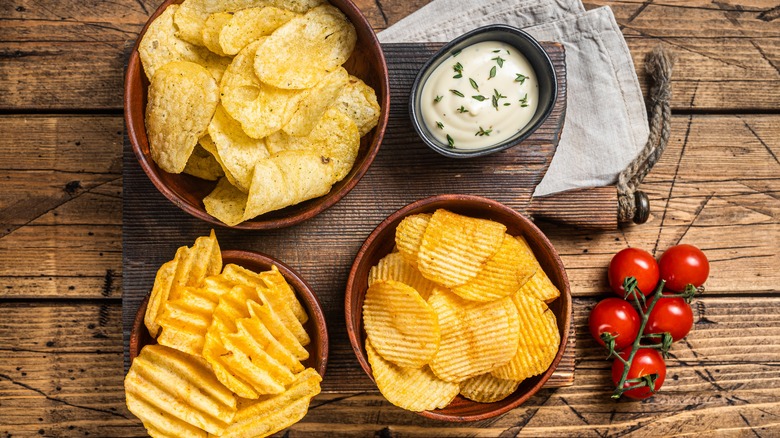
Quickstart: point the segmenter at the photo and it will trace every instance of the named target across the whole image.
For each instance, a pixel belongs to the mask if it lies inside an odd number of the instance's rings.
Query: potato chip
[[[466,299],[484,302],[502,298],[516,291],[536,272],[537,263],[533,256],[528,257],[519,241],[507,234],[504,238],[500,248],[485,264],[476,277],[462,285],[451,288],[452,292]]]
[[[179,289],[177,299],[166,302],[163,307],[163,312],[158,321],[162,329],[157,341],[160,345],[164,345],[192,355],[201,356],[205,340],[206,333],[211,324],[213,313],[219,301],[219,297],[222,291],[195,287],[184,287]]]
[[[246,134],[253,138],[260,139],[280,130],[292,115],[297,103],[297,98],[301,92],[297,90],[286,90],[261,82],[255,74],[253,65],[256,51],[268,41],[265,37],[250,44],[238,53],[225,72],[220,85],[222,96],[222,104],[227,113],[234,119],[240,123]]]
[[[426,229],[430,221],[432,215],[425,213],[406,216],[399,224],[396,230],[395,239],[396,245],[400,254],[406,261],[414,266],[418,266],[418,253]]]
[[[290,329],[286,326],[282,320],[267,303],[258,303],[251,300],[248,304],[249,313],[252,318],[260,321],[277,341],[294,355],[298,360],[302,361],[309,358],[308,352]]]
[[[543,373],[549,368],[557,353],[560,345],[560,337],[555,316],[544,302],[534,297],[519,292],[512,295],[511,298],[519,312],[519,324],[520,334],[517,350],[510,362],[492,371],[492,375],[501,379],[520,380]]]
[[[223,178],[218,181],[217,185],[212,192],[203,199],[204,206],[207,213],[229,226],[233,226],[243,222],[244,212],[246,208],[247,198],[247,194],[237,189],[227,178]]]
[[[482,403],[493,403],[504,399],[516,391],[521,382],[519,381],[500,379],[495,377],[488,373],[480,375],[462,381],[460,387],[460,394],[464,397],[471,400]]]
[[[533,296],[547,303],[552,302],[560,296],[560,290],[552,283],[534,256],[533,260],[537,268],[536,273],[525,282],[520,290],[521,293]],[[533,252],[527,242],[521,235],[516,238],[526,252],[533,256]]]
[[[256,52],[254,67],[258,78],[265,83],[282,89],[303,89],[312,87],[324,78],[327,73],[334,70],[348,59],[354,49],[357,38],[355,28],[340,10],[330,5],[323,5],[309,11],[303,16],[294,18],[278,28]]]
[[[378,103],[375,90],[367,85],[360,79],[354,76],[350,75],[348,84],[342,90],[332,106],[337,108],[352,119],[358,127],[360,137],[362,137],[377,125],[381,113],[381,109]]]
[[[371,343],[383,358],[400,367],[419,368],[429,363],[438,350],[440,338],[440,333],[436,314],[430,306],[413,288],[398,281],[375,281],[367,290],[363,307],[363,319],[366,332]]]
[[[148,429],[163,431],[166,435],[183,436],[206,436],[206,432],[219,436],[232,421],[236,413],[236,400],[233,394],[216,379],[205,361],[200,358],[160,345],[146,345],[134,360],[126,377],[124,383],[128,409],[140,419]]]
[[[222,262],[221,253],[215,233],[211,230],[210,235],[198,237],[191,248],[185,253],[185,257],[178,263],[173,281],[174,286],[172,292],[169,296],[169,300],[178,299],[177,289],[180,287],[191,286],[199,286],[204,279],[208,276],[218,274],[222,269]]]
[[[285,386],[293,381],[294,377],[290,370],[262,349],[260,345],[244,333],[221,333],[221,339],[227,353],[223,359],[234,376],[241,378],[247,383],[259,394],[275,394],[283,392]]]
[[[200,137],[205,134],[219,99],[219,89],[213,77],[203,66],[187,61],[175,61],[158,68],[151,80],[145,120],[152,157],[160,168],[169,173],[182,173],[191,154]]]
[[[274,7],[254,7],[241,10],[235,12],[232,19],[223,27],[219,36],[219,42],[223,52],[230,55],[234,55],[249,44],[261,37],[268,36],[279,27],[298,15],[291,11]]]
[[[374,282],[382,280],[394,280],[405,284],[415,289],[424,300],[427,300],[436,284],[432,282],[421,275],[416,267],[406,262],[399,252],[393,252],[383,258],[369,271],[368,280],[368,285],[371,286]]]
[[[229,171],[226,167],[218,153],[216,145],[208,133],[199,139],[198,145],[212,155],[221,168],[225,178],[231,185],[236,186],[237,184],[235,178]],[[219,104],[217,108],[220,108]]]
[[[309,320],[306,311],[296,296],[295,292],[275,265],[269,270],[263,272],[257,273],[234,264],[229,264],[224,267],[223,276],[238,284],[242,284],[254,287],[261,287],[268,288],[269,292],[280,298],[280,301],[286,304],[301,324]]]
[[[441,335],[439,350],[430,364],[431,369],[437,377],[450,382],[460,382],[468,378],[482,374],[509,362],[516,353],[519,336],[518,310],[509,297],[485,303],[476,302],[463,299],[442,288],[436,287],[428,302],[437,314]]]
[[[264,139],[255,139],[246,135],[240,124],[227,114],[223,107],[219,104],[208,128],[209,135],[215,146],[222,165],[225,169],[225,175],[232,175],[231,183],[243,192],[248,193],[256,162],[269,156]]]
[[[283,344],[273,336],[269,330],[263,323],[259,317],[252,315],[252,317],[239,319],[236,323],[238,331],[243,336],[253,339],[264,351],[293,373],[298,373],[305,370],[299,359]]]
[[[226,12],[219,12],[209,15],[204,24],[202,32],[202,39],[206,48],[212,52],[220,56],[226,56],[226,53],[222,49],[220,43],[220,36],[222,29],[233,19],[233,14]]]
[[[174,259],[163,264],[159,269],[156,275],[152,290],[148,301],[144,319],[145,326],[153,337],[157,337],[160,329],[158,321],[158,316],[163,312],[163,306],[167,301],[171,290],[178,263],[185,258],[188,248],[185,246],[178,249]]]
[[[206,180],[215,181],[225,175],[221,166],[214,156],[204,149],[199,143],[193,150],[183,171],[185,173]]]
[[[504,239],[506,228],[503,224],[489,220],[469,217],[456,214],[440,208],[433,214],[424,234],[418,255],[418,269],[427,278],[449,287],[461,285],[476,277],[488,259],[499,250]]]
[[[343,88],[348,82],[349,75],[343,67],[338,67],[333,72],[329,73],[319,82],[313,87],[305,90],[298,101],[297,107],[291,119],[287,122],[283,128],[284,132],[292,136],[303,137],[308,136],[318,123],[326,111],[333,103],[340,94]],[[347,111],[341,111],[346,115],[348,115]]]
[[[228,438],[263,437],[271,435],[294,424],[304,417],[312,398],[320,393],[320,383],[322,379],[314,369],[309,368],[296,375],[296,379],[283,393],[272,396],[264,396],[256,400],[239,400],[237,412],[232,423],[223,433],[221,437]]]
[[[374,348],[369,340],[366,340],[366,349],[373,376],[379,390],[388,401],[401,408],[417,412],[442,408],[448,405],[459,394],[459,385],[455,383],[448,383],[435,376],[427,366],[420,368],[401,368],[385,360]]]

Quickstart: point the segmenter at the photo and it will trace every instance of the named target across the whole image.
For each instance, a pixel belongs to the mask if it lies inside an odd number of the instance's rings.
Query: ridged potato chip
[[[223,27],[219,36],[219,41],[222,51],[229,55],[235,55],[242,49],[252,42],[262,37],[269,35],[279,27],[298,15],[294,12],[274,7],[252,7],[235,12],[232,19]]]
[[[152,337],[157,337],[160,329],[158,318],[161,314],[163,310],[163,306],[167,301],[174,283],[174,278],[177,268],[178,263],[184,259],[189,249],[185,246],[178,249],[174,259],[163,264],[157,272],[146,310],[144,319],[144,323]]]
[[[277,29],[256,52],[254,67],[258,78],[264,83],[283,89],[303,89],[313,87],[329,72],[334,70],[348,59],[354,49],[357,38],[354,27],[340,10],[327,4],[312,9],[302,16],[294,18]]]
[[[518,310],[509,297],[486,303],[481,303],[463,299],[442,288],[436,288],[428,301],[437,314],[441,335],[439,350],[430,364],[431,369],[437,377],[450,382],[460,382],[468,378],[488,372],[509,362],[517,351],[520,328]]]
[[[400,367],[419,368],[429,363],[438,350],[440,338],[440,334],[437,316],[431,307],[419,294],[415,289],[405,284],[393,280],[386,281],[382,280],[373,283],[367,290],[363,307],[364,328],[371,343],[383,358]]]
[[[522,380],[543,373],[549,368],[557,353],[560,345],[560,337],[555,316],[544,302],[534,297],[519,292],[512,295],[511,298],[519,312],[519,330],[520,334],[517,350],[510,362],[492,371],[492,375],[499,378],[513,380]]]
[[[342,90],[348,83],[349,75],[343,67],[338,67],[334,71],[327,74],[324,78],[311,88],[305,90],[298,101],[297,107],[291,118],[283,127],[283,131],[291,136],[302,137],[308,136],[318,123],[325,112],[341,94]],[[341,111],[346,115],[349,114],[344,111]]]
[[[370,341],[366,339],[366,349],[373,376],[379,390],[389,402],[401,408],[416,412],[446,407],[459,394],[459,385],[455,383],[448,383],[435,376],[427,366],[420,368],[405,368],[399,367],[384,359],[373,347]]]
[[[219,99],[219,89],[213,77],[203,66],[187,61],[175,61],[168,63],[157,69],[151,80],[145,121],[152,158],[162,170],[171,173],[182,173],[191,154],[200,137],[205,134]]]
[[[240,51],[228,67],[223,76],[220,86],[223,107],[230,116],[240,123],[246,134],[253,138],[259,139],[267,136],[281,129],[291,117],[296,106],[300,90],[289,90],[278,88],[270,84],[261,82],[255,74],[253,66],[256,52],[269,41],[265,37],[250,44]]]
[[[231,424],[236,413],[236,400],[233,394],[217,380],[203,359],[160,345],[146,345],[134,360],[126,377],[124,383],[128,409],[141,420],[148,429],[159,431],[170,436],[197,436],[206,437],[207,433],[219,435]]]
[[[425,277],[448,287],[461,285],[476,277],[488,259],[501,247],[507,227],[498,222],[465,216],[439,209],[432,216],[423,236],[418,255],[418,268]]]
[[[209,136],[216,148],[221,164],[225,169],[225,174],[232,175],[231,183],[243,192],[248,193],[251,182],[255,164],[260,160],[270,156],[266,147],[264,139],[255,139],[246,135],[239,122],[230,117],[221,105],[219,105],[208,127]]]
[[[242,284],[254,287],[268,288],[270,293],[272,293],[288,306],[297,319],[302,324],[308,321],[308,316],[303,306],[297,298],[295,293],[275,264],[269,270],[258,273],[249,270],[234,264],[229,264],[224,267],[223,276],[237,284]]]
[[[381,259],[375,266],[370,269],[368,277],[368,285],[371,286],[374,282],[382,280],[394,280],[405,284],[415,289],[424,300],[427,300],[436,285],[435,283],[427,279],[420,274],[416,267],[406,262],[399,252],[393,252]]]
[[[352,119],[358,127],[360,137],[362,137],[377,125],[380,115],[381,109],[378,102],[375,90],[367,85],[360,79],[350,74],[348,84],[341,91],[339,95],[333,104],[337,108]]]
[[[395,242],[399,252],[406,261],[414,266],[418,266],[418,255],[424,234],[430,221],[432,215],[425,213],[407,216],[401,221],[396,229]]]
[[[484,302],[491,301],[505,297],[516,291],[536,272],[538,263],[531,253],[530,258],[518,240],[507,234],[504,238],[500,248],[495,254],[488,259],[484,266],[475,277],[464,284],[451,288],[452,292],[466,299]]]
[[[219,297],[222,291],[196,287],[184,287],[179,289],[177,299],[168,301],[164,304],[162,314],[158,322],[162,330],[156,341],[161,345],[167,346],[192,355],[201,356],[207,331],[211,324],[213,313],[219,301]]]
[[[238,333],[247,338],[251,339],[255,342],[268,354],[293,373],[298,373],[304,370],[304,366],[292,351],[274,337],[259,317],[253,315],[249,318],[245,318],[239,319],[236,323]]]
[[[302,361],[309,358],[309,353],[295,335],[267,303],[257,303],[251,300],[248,304],[249,313],[253,319],[257,319],[263,324],[279,343],[292,353],[298,360]]]
[[[552,302],[560,296],[560,291],[552,282],[534,256],[533,260],[537,268],[535,274],[524,283],[520,290],[521,293],[535,297],[547,303]],[[533,253],[527,242],[521,235],[516,238],[526,252],[533,257]]]
[[[320,383],[322,379],[314,369],[309,368],[296,375],[295,381],[285,389],[283,393],[272,396],[265,396],[255,400],[239,399],[237,412],[232,423],[223,433],[221,437],[228,438],[267,437],[296,423],[305,416],[312,398],[320,393]]]
[[[212,52],[220,56],[226,56],[226,53],[222,49],[220,43],[220,35],[222,30],[233,17],[233,13],[223,12],[219,12],[209,15],[204,24],[202,32],[202,39],[206,48]]]
[[[225,175],[225,174],[221,166],[214,156],[202,147],[200,143],[194,148],[183,171],[185,173],[206,180],[215,181]]]
[[[464,397],[471,400],[482,403],[491,403],[502,400],[516,391],[521,382],[519,381],[500,379],[495,377],[488,373],[480,375],[462,381],[460,387],[460,394]]]

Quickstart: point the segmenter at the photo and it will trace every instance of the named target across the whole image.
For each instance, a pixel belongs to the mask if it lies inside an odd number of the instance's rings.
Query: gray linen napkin
[[[379,34],[380,42],[446,42],[468,31],[488,24],[501,23],[522,28],[537,39],[562,43],[566,51],[568,96],[566,120],[558,149],[547,173],[533,195],[540,196],[569,189],[613,184],[618,175],[643,148],[648,136],[647,113],[629,50],[610,8],[604,7],[586,11],[579,0],[435,0]]]

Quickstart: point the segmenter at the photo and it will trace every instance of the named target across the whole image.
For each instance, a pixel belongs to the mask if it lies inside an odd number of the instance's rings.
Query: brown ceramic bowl
[[[358,155],[353,167],[346,177],[334,185],[327,195],[276,211],[267,213],[232,227],[242,229],[273,229],[287,227],[311,218],[333,205],[346,195],[367,171],[378,151],[387,125],[390,99],[387,67],[381,46],[373,29],[357,7],[349,0],[330,0],[331,4],[341,10],[351,21],[357,32],[357,44],[351,57],[344,65],[347,71],[375,89],[381,109],[378,125],[362,138]],[[124,113],[128,136],[134,152],[142,168],[159,191],[179,208],[200,219],[216,225],[227,226],[206,212],[202,200],[217,184],[184,174],[172,174],[162,171],[151,158],[144,120],[147,97],[147,89],[149,84],[140,61],[138,46],[150,23],[170,5],[183,0],[166,0],[158,8],[143,28],[130,55],[125,77],[124,102]]]
[[[383,221],[369,236],[358,252],[349,275],[345,298],[345,308],[348,336],[362,369],[373,379],[371,369],[364,346],[366,335],[363,325],[362,310],[367,284],[368,272],[380,259],[392,251],[396,227],[405,216],[420,213],[431,213],[440,207],[456,213],[497,221],[507,226],[507,232],[512,235],[521,235],[525,237],[544,270],[561,292],[561,297],[549,305],[556,317],[561,341],[559,350],[549,369],[543,374],[525,380],[513,394],[503,400],[492,403],[478,403],[459,396],[449,405],[442,409],[420,412],[422,416],[434,419],[455,422],[484,420],[504,413],[522,404],[541,388],[554,371],[563,355],[571,322],[571,294],[565,269],[557,253],[547,238],[529,219],[515,211],[495,201],[477,196],[446,194],[419,200],[402,208]]]
[[[310,319],[303,325],[312,340],[306,348],[310,355],[309,359],[303,362],[305,366],[314,368],[323,377],[325,373],[328,358],[329,344],[325,318],[318,299],[306,282],[295,272],[285,264],[267,255],[251,251],[233,250],[224,250],[222,254],[223,264],[232,263],[256,272],[270,270],[272,265],[276,265],[280,272],[295,291],[298,298],[303,305]],[[132,326],[129,344],[129,353],[131,362],[139,354],[143,346],[156,343],[155,339],[150,335],[144,323],[144,317],[150,295],[146,295],[137,312]]]

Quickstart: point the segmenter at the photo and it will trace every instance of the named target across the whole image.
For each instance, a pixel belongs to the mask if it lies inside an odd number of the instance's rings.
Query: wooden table
[[[780,149],[780,4],[776,1],[746,0],[661,2],[627,0],[610,3],[638,66],[647,52],[662,42],[680,55],[674,78],[672,135],[667,151],[641,187],[651,198],[652,217],[643,225],[596,233],[541,224],[563,257],[574,290],[577,346],[575,386],[556,390],[543,390],[523,406],[499,418],[474,424],[442,424],[395,408],[374,391],[354,393],[325,393],[316,398],[307,417],[289,431],[290,436],[327,434],[354,436],[640,435],[647,436],[697,434],[780,436]],[[132,42],[159,0],[72,1],[38,0],[4,0],[0,7],[0,283],[0,436],[145,436],[144,428],[124,407],[121,320],[122,249],[121,232],[122,181],[121,177],[123,65]],[[647,402],[611,402],[608,363],[586,332],[588,311],[606,291],[605,268],[612,254],[627,246],[642,247],[658,255],[677,242],[696,244],[707,253],[713,265],[706,295],[695,303],[695,329],[687,339],[674,347],[664,391]],[[358,4],[378,31],[423,5],[427,0],[358,0]],[[611,2],[587,1],[587,9]],[[637,69],[644,87],[647,77]]]

